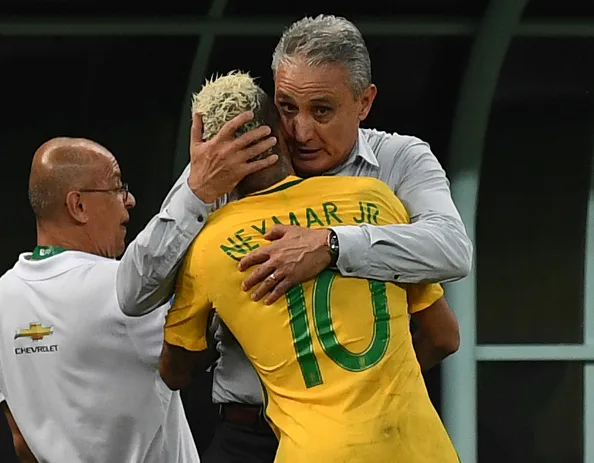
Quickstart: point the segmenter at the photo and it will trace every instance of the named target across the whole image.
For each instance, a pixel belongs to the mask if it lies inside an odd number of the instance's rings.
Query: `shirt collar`
[[[25,280],[31,281],[47,279],[58,275],[79,266],[100,261],[106,261],[117,262],[116,260],[80,251],[74,251],[68,250],[59,254],[46,259],[38,260],[31,259],[32,253],[28,252],[20,254],[18,262],[15,264],[14,269],[16,275]]]
[[[254,193],[250,194],[246,196],[257,196],[270,193],[284,189],[300,182],[304,180],[294,175],[288,175],[287,177],[273,185],[269,187]]]
[[[368,143],[361,129],[358,129],[358,135],[357,140],[347,159],[340,165],[326,172],[326,174],[333,174],[340,171],[346,167],[353,164],[360,158],[369,164],[375,167],[379,167],[379,164],[375,155],[371,147]]]

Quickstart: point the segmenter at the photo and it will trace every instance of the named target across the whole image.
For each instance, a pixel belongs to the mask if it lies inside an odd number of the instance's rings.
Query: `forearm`
[[[37,460],[33,454],[21,433],[8,406],[4,400],[4,398],[0,393],[0,402],[8,423],[12,436],[16,456],[21,463],[37,463]]]
[[[421,330],[417,330],[413,336],[413,345],[417,359],[423,372],[428,371],[439,363],[450,354],[450,352],[446,352],[442,349],[436,346]]]
[[[151,220],[147,226],[128,247],[119,264],[116,286],[118,299],[121,310],[128,316],[139,316],[150,312],[168,301],[173,293],[175,282],[175,274],[188,248],[205,223],[208,212],[208,206],[198,199],[185,183],[172,195],[169,204],[156,216]]]
[[[18,459],[20,463],[38,463],[38,461],[30,450],[26,443],[19,444],[20,441],[15,440],[15,452]],[[17,445],[22,445],[18,448]]]
[[[433,302],[430,306],[412,313],[411,318],[415,328],[413,336],[413,345],[420,365],[423,371],[428,370],[459,349],[460,341],[460,335],[457,320],[445,298],[443,296]],[[409,289],[408,297],[416,295]],[[414,307],[419,304],[411,303],[408,308]],[[427,296],[432,297],[433,291],[429,291]]]
[[[472,244],[465,232],[462,222],[454,218],[435,214],[411,224],[376,226],[369,225],[332,227],[339,239],[340,251],[337,267],[344,276],[350,276],[403,283],[421,283],[455,281],[469,274],[472,263]]]

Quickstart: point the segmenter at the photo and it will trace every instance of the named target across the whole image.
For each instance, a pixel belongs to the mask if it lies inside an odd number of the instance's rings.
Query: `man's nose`
[[[300,144],[305,144],[314,138],[314,123],[309,115],[299,114],[294,118],[293,122],[294,126],[293,134],[294,132],[295,141]]]
[[[134,195],[130,192],[129,192],[126,200],[125,207],[128,209],[134,208],[136,205],[136,200]]]

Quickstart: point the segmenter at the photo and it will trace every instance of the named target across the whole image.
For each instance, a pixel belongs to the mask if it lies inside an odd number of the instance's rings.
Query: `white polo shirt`
[[[143,317],[126,317],[119,308],[116,292],[116,275],[119,262],[78,251],[67,251],[41,260],[30,260],[31,253],[22,254],[15,266],[0,278],[0,400],[5,399],[25,440],[38,460],[50,463],[121,463],[173,463],[200,462],[182,405],[179,392],[172,392],[161,380],[158,370],[158,362],[163,340],[165,306]]]

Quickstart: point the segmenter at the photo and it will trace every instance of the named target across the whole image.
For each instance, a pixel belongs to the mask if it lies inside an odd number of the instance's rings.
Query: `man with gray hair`
[[[450,194],[449,184],[444,171],[426,143],[415,137],[359,128],[370,112],[377,90],[372,81],[369,53],[359,30],[347,19],[323,15],[298,21],[284,32],[274,52],[272,66],[275,84],[275,103],[281,114],[281,134],[289,149],[295,170],[299,176],[335,175],[376,177],[387,184],[404,203],[413,223],[381,226],[362,223],[358,226],[340,225],[318,230],[276,224],[265,236],[272,244],[257,249],[242,259],[238,266],[242,271],[258,266],[244,281],[243,288],[247,292],[255,288],[251,299],[273,304],[293,286],[311,279],[328,267],[336,267],[342,275],[400,283],[443,282],[463,278],[469,273],[472,262],[472,246]],[[221,417],[211,446],[203,457],[203,462],[273,462],[275,454],[275,439],[262,418],[262,396],[257,376],[241,349],[224,325],[219,325],[216,334],[220,356],[214,371],[213,402],[220,405]],[[416,348],[423,338],[416,337]]]
[[[420,368],[428,368],[444,354],[432,351],[434,333],[442,346],[447,336],[453,354],[458,344],[458,326],[438,284],[403,285],[343,276],[328,268],[313,280],[297,285],[274,304],[266,307],[264,301],[255,302],[240,287],[244,278],[236,263],[247,250],[270,244],[262,237],[274,223],[292,221],[316,229],[325,229],[329,222],[346,224],[369,223],[381,225],[411,222],[402,204],[384,182],[371,177],[319,176],[304,179],[294,176],[288,152],[281,143],[275,152],[280,158],[275,165],[245,178],[235,189],[240,198],[215,212],[186,254],[178,276],[175,297],[167,316],[160,366],[161,377],[172,390],[187,386],[194,365],[201,363],[205,349],[209,314],[213,307],[242,346],[262,381],[266,406],[265,413],[280,441],[275,462],[375,462],[458,463],[456,452],[428,396]],[[254,111],[254,124],[269,125],[276,135],[281,118],[273,102],[247,73],[236,72],[208,82],[194,99],[193,111],[202,115],[204,127],[220,127],[241,111]],[[413,344],[409,326],[409,315],[429,342]],[[227,455],[209,456],[210,461],[228,461]],[[234,460],[251,460],[252,454],[235,455]]]

